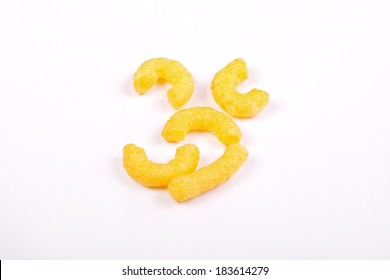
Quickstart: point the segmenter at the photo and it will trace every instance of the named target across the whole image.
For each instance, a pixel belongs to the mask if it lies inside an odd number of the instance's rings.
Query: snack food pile
[[[225,182],[235,174],[248,157],[248,151],[239,143],[242,136],[240,128],[236,124],[229,116],[210,107],[194,107],[183,109],[172,115],[163,128],[162,137],[169,142],[181,142],[189,132],[208,131],[215,135],[221,143],[226,146],[224,154],[214,162],[197,170],[200,153],[196,145],[190,144],[178,147],[174,158],[165,164],[151,162],[143,149],[133,144],[126,145],[123,150],[123,165],[128,175],[138,182],[148,187],[165,187],[173,199],[177,201],[186,201],[214,188]],[[236,59],[216,73],[211,85],[211,91],[215,101],[226,113],[237,118],[249,118],[259,114],[268,103],[269,95],[264,91],[255,89],[243,94],[239,93],[236,89],[238,85],[248,78],[247,66],[243,59]],[[174,109],[180,109],[188,102],[194,92],[194,81],[191,74],[180,62],[164,58],[155,58],[144,62],[138,69],[134,75],[134,87],[137,93],[143,95],[155,84],[159,81],[167,81],[173,85],[168,91],[168,101]]]

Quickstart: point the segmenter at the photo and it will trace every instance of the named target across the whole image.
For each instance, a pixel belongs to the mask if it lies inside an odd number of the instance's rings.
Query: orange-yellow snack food
[[[240,142],[242,135],[240,129],[229,116],[210,107],[194,107],[181,110],[172,115],[165,125],[162,134],[163,138],[169,142],[181,142],[190,131],[208,131],[214,134],[223,144],[228,145],[238,143]]]
[[[236,172],[246,160],[248,156],[247,150],[241,144],[233,144],[226,147],[224,154],[214,162],[209,165],[199,169],[188,175],[181,175],[174,178],[168,185],[168,190],[172,198],[177,201],[184,201],[197,196],[204,192],[212,189],[223,183],[233,176]]]
[[[215,75],[211,85],[211,91],[215,101],[222,109],[233,117],[244,118],[249,118],[254,116],[257,114],[268,104],[269,96],[267,92],[257,89],[253,89],[246,93],[242,94],[236,90],[238,85],[248,78],[248,72],[246,64],[244,60],[239,58],[231,62],[226,66],[217,72]]]
[[[164,58],[155,58],[146,61],[140,66],[134,75],[134,87],[137,92],[142,95],[146,93],[158,81],[166,81],[172,84],[172,87],[169,89],[167,94],[169,102],[173,108],[178,109],[185,105],[189,100],[194,90],[194,82],[191,74],[180,62]]]
[[[127,144],[123,150],[123,165],[129,176],[143,185],[150,187],[166,187],[171,180],[178,175],[189,174],[195,170],[198,164],[199,158],[199,150],[194,144],[188,144],[177,148],[174,159],[165,164],[155,163],[151,162],[147,157],[145,151],[141,148],[133,144]]]

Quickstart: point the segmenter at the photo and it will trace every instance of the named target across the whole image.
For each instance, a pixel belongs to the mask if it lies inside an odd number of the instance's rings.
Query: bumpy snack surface
[[[134,75],[134,87],[137,92],[142,95],[146,93],[151,87],[159,81],[166,81],[172,84],[172,87],[169,89],[167,94],[169,102],[173,108],[178,109],[185,105],[189,100],[194,90],[194,82],[191,74],[180,62],[164,58],[156,58],[143,62]]]
[[[188,175],[182,175],[174,178],[168,185],[168,190],[172,198],[178,201],[184,201],[195,197],[205,192],[214,188],[223,183],[233,176],[236,172],[246,160],[248,156],[247,150],[241,144],[233,144],[226,147],[224,154],[214,162],[209,165],[199,169]]]
[[[248,72],[246,64],[243,59],[236,59],[217,72],[215,75],[211,85],[211,91],[215,101],[223,110],[232,116],[239,118],[249,118],[254,116],[260,112],[268,104],[269,96],[267,92],[257,89],[253,89],[246,93],[242,94],[236,90],[238,85],[248,78]]]
[[[199,158],[199,150],[194,144],[188,144],[177,148],[176,151],[175,158],[165,164],[152,162],[147,158],[145,150],[133,144],[127,144],[123,150],[123,166],[130,177],[142,184],[149,187],[166,187],[171,180],[178,175],[189,174],[195,170],[198,164]]]
[[[226,145],[235,144],[240,142],[242,135],[240,129],[230,117],[223,113],[215,110],[210,107],[194,107],[181,110],[172,115],[165,125],[162,134],[163,138],[169,142],[181,142],[190,131],[208,131],[214,134],[219,140],[221,142]]]

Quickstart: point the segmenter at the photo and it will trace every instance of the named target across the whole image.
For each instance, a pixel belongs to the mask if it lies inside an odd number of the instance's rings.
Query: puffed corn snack
[[[134,87],[137,93],[141,95],[145,94],[155,84],[159,81],[166,81],[172,84],[172,86],[167,93],[168,100],[173,108],[178,109],[185,105],[189,100],[194,90],[194,83],[191,73],[179,62],[174,60],[163,58],[154,58],[142,63],[134,75]]]
[[[141,184],[152,188],[163,187],[167,188],[170,195],[173,199],[180,202],[186,201],[212,189],[227,181],[234,175],[248,158],[248,153],[245,147],[239,144],[242,137],[241,130],[229,116],[210,107],[193,107],[178,111],[171,116],[165,124],[161,134],[164,139],[169,142],[179,142],[185,139],[186,135],[191,132],[198,132],[207,131],[215,135],[220,142],[226,146],[225,150],[222,156],[212,163],[197,170],[200,153],[196,145],[190,144],[178,147],[174,158],[166,163],[156,163],[149,160],[144,150],[133,144],[126,145],[123,150],[123,165],[128,175]],[[268,104],[269,96],[265,91],[253,89],[246,93],[242,94],[236,90],[238,85],[248,78],[248,71],[244,59],[235,59],[216,73],[211,84],[211,91],[215,101],[225,112],[234,117],[241,118],[249,118],[255,116]],[[194,90],[194,82],[190,73],[180,62],[165,58],[155,58],[142,63],[134,75],[134,87],[137,93],[144,94],[155,84],[160,81],[166,81],[172,84],[167,94],[169,102],[174,109],[181,109],[189,100]]]
[[[215,101],[222,109],[233,117],[242,118],[249,118],[254,116],[263,110],[264,107],[268,104],[269,96],[267,92],[257,89],[253,89],[246,93],[242,94],[236,89],[239,84],[248,78],[248,72],[246,64],[243,59],[236,59],[217,72],[215,75],[211,85],[211,91]]]
[[[225,114],[215,110],[210,107],[191,107],[193,108],[184,109],[177,112],[172,115],[165,125],[162,134],[164,139],[169,142],[181,142],[189,132],[196,131],[208,131],[214,134],[223,145],[235,144],[240,142],[242,136],[240,128],[238,127],[230,117]]]
[[[218,159],[209,165],[201,168],[188,175],[179,175],[171,180],[168,185],[168,190],[172,198],[178,201],[184,201],[197,196],[216,187],[225,182],[234,175],[241,166],[246,160],[248,156],[247,150],[241,144],[232,144],[227,146],[223,155]]]
[[[175,158],[165,164],[152,162],[147,158],[145,150],[133,144],[127,144],[123,150],[123,165],[126,171],[133,179],[146,186],[151,187],[166,187],[170,181],[178,175],[189,174],[195,170],[198,164],[199,158],[199,150],[196,145],[191,144],[187,144],[176,149]]]

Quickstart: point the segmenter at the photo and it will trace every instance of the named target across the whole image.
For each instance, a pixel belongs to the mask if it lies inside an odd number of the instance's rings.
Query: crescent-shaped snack
[[[224,154],[214,162],[209,165],[199,169],[188,175],[182,175],[174,178],[168,185],[168,190],[172,198],[177,201],[184,201],[200,195],[202,193],[212,189],[223,183],[233,176],[236,172],[246,160],[248,156],[247,150],[241,144],[233,144],[226,147]]]
[[[211,91],[215,101],[222,109],[233,117],[242,118],[249,118],[254,116],[260,112],[268,104],[269,96],[266,92],[255,88],[246,93],[242,94],[236,90],[238,85],[248,78],[248,72],[246,64],[244,60],[239,58],[234,60],[216,73],[211,85]]]
[[[165,125],[162,132],[163,138],[169,142],[181,142],[190,131],[208,131],[214,134],[219,140],[221,142],[226,145],[235,144],[240,142],[242,135],[240,129],[230,117],[223,113],[215,110],[210,107],[194,107],[181,110],[172,115]]]
[[[194,90],[194,82],[191,74],[180,62],[164,58],[154,58],[142,63],[134,75],[134,89],[141,95],[145,94],[157,81],[166,81],[172,84],[172,87],[167,91],[168,100],[173,108],[178,109],[185,105],[189,100]]]
[[[143,148],[141,148],[133,144],[127,144],[123,150],[123,166],[130,177],[142,184],[149,187],[166,187],[171,180],[178,175],[189,174],[195,170],[198,164],[199,158],[199,150],[194,144],[187,144],[176,149],[175,158],[165,164],[156,163],[149,161]]]

